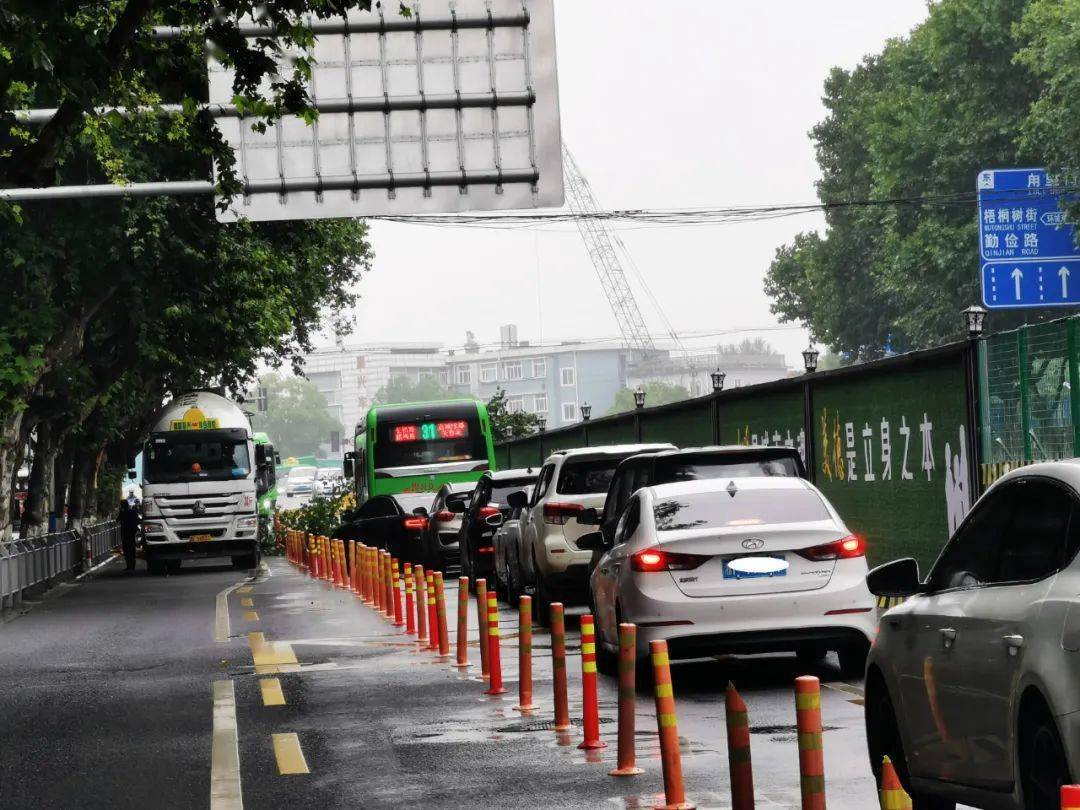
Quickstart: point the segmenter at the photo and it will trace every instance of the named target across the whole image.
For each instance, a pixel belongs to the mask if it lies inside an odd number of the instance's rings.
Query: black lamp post
[[[584,422],[590,421],[592,409],[592,406],[585,402],[580,408],[581,417]]]
[[[717,368],[711,375],[712,386],[714,392],[719,392],[723,390],[724,384],[726,377],[726,373]]]
[[[643,409],[645,405],[646,394],[640,385],[634,393],[634,400],[636,409]]]
[[[538,431],[543,434],[546,430],[546,424],[547,420],[545,416],[542,415],[538,417],[537,421]]]
[[[972,305],[962,311],[965,321],[969,338],[975,339],[981,336],[984,330],[984,322],[988,311],[978,305]]]
[[[802,353],[804,361],[804,366],[806,373],[813,373],[817,370],[819,354],[819,351],[811,344]]]

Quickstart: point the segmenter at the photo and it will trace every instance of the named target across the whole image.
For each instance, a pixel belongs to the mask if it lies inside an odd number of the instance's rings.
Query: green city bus
[[[490,420],[484,403],[476,400],[454,400],[448,401],[372,407],[356,428],[354,451],[345,455],[345,476],[354,480],[358,505],[375,495],[404,493],[435,493],[445,483],[477,481],[485,471],[495,470],[495,459]]]

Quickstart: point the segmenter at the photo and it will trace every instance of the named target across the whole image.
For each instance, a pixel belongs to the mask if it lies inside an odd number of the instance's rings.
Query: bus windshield
[[[479,419],[460,419],[434,420],[424,422],[379,423],[374,466],[377,470],[430,465],[488,459],[486,440],[480,429]]]
[[[144,459],[144,477],[147,482],[153,484],[193,481],[242,479],[247,477],[251,469],[247,440],[224,431],[183,431],[154,435],[146,445]]]

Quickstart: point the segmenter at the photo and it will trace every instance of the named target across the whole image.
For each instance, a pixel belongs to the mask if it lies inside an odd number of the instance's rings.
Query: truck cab
[[[248,416],[233,402],[215,393],[201,391],[178,396],[161,411],[144,447],[142,536],[148,569],[153,575],[179,567],[183,560],[216,557],[230,557],[236,568],[255,568],[259,555],[259,483],[265,484],[265,466],[261,472]]]

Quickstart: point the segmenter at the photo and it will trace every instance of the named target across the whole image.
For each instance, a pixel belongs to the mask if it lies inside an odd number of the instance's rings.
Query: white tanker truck
[[[143,451],[143,546],[149,572],[156,575],[179,567],[183,560],[213,557],[230,557],[236,568],[254,568],[259,562],[259,516],[257,512],[257,485],[260,474],[249,419],[237,404],[215,393],[200,391],[180,395],[161,410]]]

